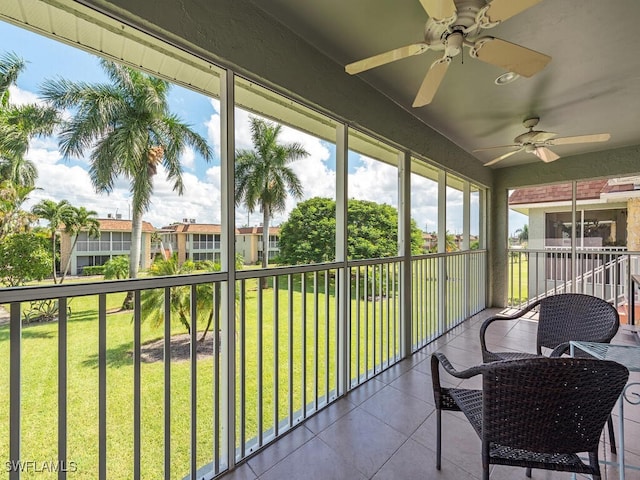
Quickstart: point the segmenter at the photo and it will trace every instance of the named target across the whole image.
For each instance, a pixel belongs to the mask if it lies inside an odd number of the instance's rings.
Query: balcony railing
[[[193,242],[192,243],[192,249],[195,250],[215,250],[219,251],[221,247],[221,242],[219,241],[195,241]]]
[[[76,252],[112,252],[116,251],[121,252],[126,252],[130,251],[131,245],[131,241],[103,241],[95,240],[81,241],[83,240],[77,242],[76,247]]]
[[[0,377],[0,389],[9,392],[8,402],[0,402],[0,451],[9,452],[1,461],[54,460],[78,467],[72,478],[210,478],[269,443],[311,415],[485,307],[486,252],[476,251],[414,257],[407,264],[402,257],[235,272],[235,292],[228,292],[229,272],[182,276],[0,290],[0,303],[9,305],[10,325],[0,325],[0,364],[10,365],[7,382]],[[27,326],[20,319],[33,302],[52,299],[58,304],[57,321]],[[134,311],[117,312],[126,292],[134,292]],[[190,331],[184,343],[175,335],[184,330],[180,319],[189,321]],[[11,472],[10,479],[22,478],[18,469]],[[211,333],[200,342],[207,324]],[[43,361],[42,351],[53,353]]]
[[[628,252],[619,248],[609,249],[582,248],[576,249],[574,257],[570,248],[553,248],[541,250],[533,250],[513,249],[509,251],[509,294],[508,299],[510,307],[521,308],[542,297],[556,293],[573,292],[594,295],[609,301],[618,308],[625,307],[629,302],[629,292],[631,292],[631,275],[640,273],[640,252]]]

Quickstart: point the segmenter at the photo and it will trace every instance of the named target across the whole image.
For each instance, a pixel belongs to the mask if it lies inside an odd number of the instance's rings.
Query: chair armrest
[[[495,321],[504,320],[514,320],[520,318],[535,308],[540,304],[541,300],[537,300],[539,301],[534,302],[524,309],[519,311],[512,315],[501,315],[501,314],[490,317],[484,321],[481,326],[480,333],[480,337],[481,349],[483,353],[483,358],[485,358],[484,352],[488,352],[486,345],[485,337],[487,328]]]
[[[467,379],[482,373],[482,365],[472,367],[462,371],[456,370],[443,353],[434,353],[431,357],[431,365],[432,379],[434,394],[435,405],[439,408],[441,407],[444,397],[449,398],[446,387],[443,389],[440,382],[440,377],[439,366],[441,365],[446,372],[457,378]],[[449,403],[447,400],[445,404]]]
[[[565,354],[569,353],[570,349],[570,343],[568,342],[564,342],[555,347],[549,355],[549,357],[553,358],[556,357],[560,357]]]
[[[445,371],[453,376],[458,378],[467,379],[482,373],[482,366],[476,366],[460,371],[456,370],[444,354],[436,352],[432,354],[431,361],[432,376],[439,376],[439,370],[438,365],[441,364]]]

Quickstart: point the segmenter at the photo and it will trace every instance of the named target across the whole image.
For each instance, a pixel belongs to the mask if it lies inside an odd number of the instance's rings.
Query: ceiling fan
[[[531,153],[547,163],[557,160],[560,157],[548,148],[547,146],[600,142],[608,141],[611,138],[609,133],[596,134],[555,138],[558,134],[550,132],[534,130],[539,121],[539,117],[534,117],[524,120],[523,125],[528,131],[514,138],[514,143],[509,145],[496,146],[472,150],[475,152],[506,148],[516,148],[484,164],[484,166],[490,166],[503,160],[515,154],[523,151],[527,153]]]
[[[353,75],[405,58],[427,52],[428,50],[443,51],[444,55],[432,64],[423,81],[413,103],[413,107],[419,107],[430,104],[445,75],[453,57],[459,55],[464,47],[469,47],[471,56],[487,63],[498,66],[522,76],[529,77],[542,70],[551,59],[549,56],[503,40],[489,36],[478,38],[481,30],[491,28],[540,2],[541,0],[420,0],[421,5],[430,17],[425,26],[424,41],[405,46],[348,64],[345,68],[346,72]]]

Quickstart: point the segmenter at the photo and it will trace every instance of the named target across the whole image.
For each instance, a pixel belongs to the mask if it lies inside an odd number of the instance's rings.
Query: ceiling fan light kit
[[[506,85],[515,81],[521,77],[517,74],[513,72],[506,72],[495,79],[494,83],[499,86]]]
[[[420,0],[421,5],[430,17],[425,25],[424,41],[389,51],[348,64],[345,68],[346,72],[353,75],[430,50],[443,52],[443,56],[431,64],[413,102],[413,107],[421,107],[431,103],[454,57],[460,55],[464,47],[469,48],[471,56],[479,60],[502,68],[513,75],[529,77],[543,69],[551,59],[549,56],[497,38],[486,36],[478,39],[480,31],[493,27],[540,2],[541,0]]]

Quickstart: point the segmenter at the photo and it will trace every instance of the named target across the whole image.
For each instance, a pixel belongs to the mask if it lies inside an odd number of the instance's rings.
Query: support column
[[[463,186],[463,232],[462,251],[470,251],[470,232],[471,224],[470,220],[471,202],[471,187],[469,181],[464,181]],[[463,307],[463,314],[465,319],[470,316],[470,309],[469,302],[471,285],[470,270],[470,255],[463,255],[464,269],[464,284]]]
[[[223,287],[222,303],[224,320],[222,325],[223,347],[220,357],[221,363],[221,427],[222,449],[219,457],[226,460],[229,471],[235,467],[235,373],[236,369],[235,360],[236,356],[235,327],[235,283],[236,279],[235,264],[235,177],[234,166],[235,162],[234,75],[232,71],[227,70],[221,82],[220,102],[221,114],[221,213],[223,230],[221,240],[221,262],[222,270],[228,272],[228,281]]]
[[[412,291],[413,287],[412,280],[411,245],[411,155],[407,152],[399,154],[398,159],[399,192],[398,205],[398,228],[399,254],[402,258],[400,273],[400,353],[403,359],[411,354],[412,344],[411,332],[412,328]]]
[[[629,198],[627,202],[627,247],[628,251],[636,252],[640,251],[640,197]]]
[[[446,236],[447,232],[446,225],[446,172],[440,169],[438,179],[438,253],[442,254],[446,253]],[[447,281],[446,258],[444,255],[438,258],[438,328],[440,332],[444,332],[446,328],[446,303]]]
[[[338,269],[338,279],[336,291],[338,310],[338,337],[337,341],[338,355],[338,396],[345,394],[348,390],[350,385],[350,308],[351,304],[350,293],[350,277],[348,268],[347,247],[348,243],[347,232],[348,177],[348,126],[339,123],[336,130],[336,239],[335,261],[341,263]]]

